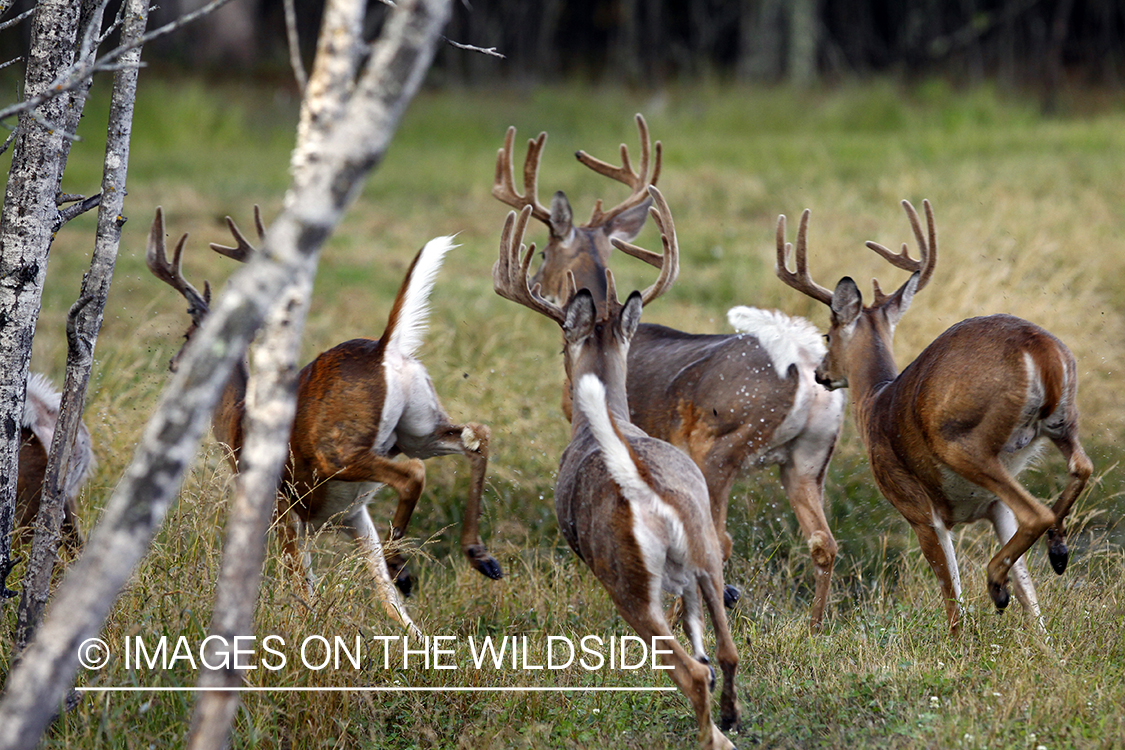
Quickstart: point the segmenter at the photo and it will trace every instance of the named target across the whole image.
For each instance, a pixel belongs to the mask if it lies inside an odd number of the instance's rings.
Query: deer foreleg
[[[490,429],[483,425],[471,423],[465,425],[460,437],[464,453],[471,465],[471,485],[462,521],[461,542],[462,549],[472,566],[483,575],[494,580],[502,578],[502,570],[498,562],[487,550],[480,537],[479,528],[481,505],[489,454]]]
[[[910,522],[918,540],[922,552],[938,580],[947,616],[948,626],[951,634],[959,636],[961,624],[961,589],[958,569],[952,546],[952,541],[948,531],[943,525],[939,526]]]
[[[780,476],[791,506],[807,542],[814,567],[814,594],[810,614],[810,629],[815,632],[821,629],[823,615],[830,595],[831,582],[838,546],[829,527],[824,511],[823,472],[827,461],[820,467],[821,473],[801,471],[803,462],[795,455],[790,461],[780,466]]]
[[[369,571],[374,579],[378,595],[389,616],[408,630],[410,635],[420,639],[423,634],[408,615],[390,576],[377,530],[365,506],[360,506],[353,514],[340,523],[341,528],[354,540],[362,552]]]

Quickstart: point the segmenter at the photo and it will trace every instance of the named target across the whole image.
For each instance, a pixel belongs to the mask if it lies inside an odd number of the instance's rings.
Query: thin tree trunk
[[[346,105],[344,115],[330,124],[326,138],[317,139],[320,154],[300,154],[308,168],[297,169],[282,212],[271,227],[261,252],[235,273],[188,347],[138,445],[134,459],[108,503],[102,520],[92,535],[82,558],[70,569],[41,628],[10,675],[0,705],[0,748],[33,748],[76,675],[80,647],[99,632],[111,606],[161,524],[194,455],[225,382],[274,303],[292,289],[311,282],[319,250],[363,184],[363,179],[382,159],[406,105],[417,90],[432,58],[434,45],[449,15],[449,0],[416,0],[399,3]]]
[[[84,278],[80,295],[68,319],[69,345],[65,385],[45,475],[28,571],[25,575],[16,629],[16,647],[18,652],[26,646],[39,622],[46,604],[59,542],[71,455],[80,423],[97,340],[114,271],[120,240],[132,125],[141,51],[138,47],[122,55],[112,91],[96,238],[89,271]],[[121,39],[126,43],[140,38],[145,32],[149,7],[147,0],[127,0]]]
[[[295,413],[295,389],[296,363],[311,290],[312,272],[305,283],[294,283],[266,323],[255,350],[246,401],[245,430],[235,494],[229,516],[223,558],[209,634],[221,638],[208,643],[232,643],[236,637],[254,634],[253,618],[258,596],[267,538],[280,477],[288,456],[288,441]],[[343,116],[361,51],[365,3],[358,0],[346,0],[327,5],[314,64],[298,126],[299,138],[292,156],[295,179],[304,180],[317,163],[326,131]],[[240,686],[245,672],[232,664],[227,668],[201,672],[198,687],[224,689],[199,694],[186,744],[192,750],[228,747],[231,726],[241,698],[232,689]],[[208,658],[206,663],[221,664],[224,660]]]
[[[805,88],[815,83],[817,79],[818,21],[817,0],[790,0],[789,11],[788,77],[793,84]]]
[[[5,374],[0,380],[0,601],[14,595],[4,585],[12,566],[10,545],[17,483],[20,431],[33,338],[40,308],[49,251],[58,214],[56,200],[70,144],[66,135],[73,98],[68,92],[20,115],[0,224],[0,372]],[[70,0],[41,0],[34,16],[25,80],[25,99],[41,94],[58,75],[72,65],[77,45],[81,7]]]

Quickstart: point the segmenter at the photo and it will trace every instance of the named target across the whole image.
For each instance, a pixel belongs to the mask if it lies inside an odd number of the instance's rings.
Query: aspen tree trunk
[[[59,542],[71,455],[80,423],[88,383],[93,363],[93,355],[113,274],[120,241],[132,125],[141,50],[139,46],[120,57],[121,69],[115,73],[107,131],[107,141],[95,244],[89,272],[85,275],[79,300],[75,304],[68,319],[68,353],[66,377],[61,404],[49,456],[27,574],[24,579],[16,632],[16,650],[22,650],[30,639],[46,605]],[[149,8],[148,0],[127,0],[122,31],[123,44],[139,39],[145,32]]]
[[[4,586],[13,564],[10,545],[14,515],[21,423],[34,333],[38,317],[49,252],[59,214],[56,202],[71,142],[67,135],[73,133],[84,104],[88,84],[49,100],[35,110],[20,114],[0,221],[0,374],[0,490],[0,601],[15,595]],[[25,76],[25,99],[42,94],[56,78],[75,62],[81,18],[91,5],[65,0],[40,0],[34,15]]]

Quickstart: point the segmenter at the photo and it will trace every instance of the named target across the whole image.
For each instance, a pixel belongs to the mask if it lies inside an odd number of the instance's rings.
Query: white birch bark
[[[70,109],[77,104],[80,112],[85,92],[84,87],[76,100],[74,91],[58,96],[20,115],[0,222],[0,374],[0,489],[0,601],[15,594],[4,586],[10,567],[10,541],[13,522],[20,437],[19,426],[24,404],[33,337],[39,313],[49,251],[58,216],[56,201],[70,144],[65,134],[78,119]],[[44,92],[59,73],[74,64],[82,6],[69,0],[41,0],[32,19],[32,31],[25,77],[25,98],[32,98]]]
[[[136,46],[120,58],[123,66],[115,75],[110,107],[97,228],[90,269],[84,278],[80,295],[68,319],[68,351],[66,379],[47,466],[28,570],[23,579],[21,602],[17,620],[16,647],[20,651],[30,639],[46,605],[49,585],[60,540],[60,532],[70,459],[79,427],[97,339],[112,279],[120,241],[131,133],[141,50]],[[127,43],[142,36],[147,26],[148,0],[126,0],[122,38]]]
[[[99,632],[113,603],[162,522],[192,459],[226,380],[277,299],[290,299],[289,291],[310,285],[319,249],[358,192],[366,175],[381,161],[405,107],[419,86],[432,58],[434,46],[449,15],[449,0],[413,0],[399,3],[339,117],[327,125],[316,156],[297,169],[282,212],[270,228],[260,253],[233,275],[186,351],[139,443],[132,462],[107,505],[104,518],[92,534],[84,555],[69,571],[40,630],[9,677],[0,706],[0,748],[31,748],[36,744],[77,672],[79,645]],[[252,503],[267,501],[261,493]]]

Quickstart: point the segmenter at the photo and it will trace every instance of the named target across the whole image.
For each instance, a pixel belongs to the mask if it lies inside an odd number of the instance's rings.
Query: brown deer
[[[502,577],[501,567],[481,543],[478,530],[480,505],[488,459],[490,429],[478,423],[454,424],[445,413],[424,365],[414,356],[426,327],[429,295],[446,252],[455,247],[448,236],[431,240],[415,257],[394,301],[381,339],[358,338],[340,344],[319,355],[299,372],[296,414],[290,438],[290,459],[279,487],[277,510],[286,558],[292,568],[309,574],[307,556],[301,554],[299,541],[307,530],[314,531],[329,522],[350,536],[363,551],[390,616],[417,633],[394,589],[392,579],[409,596],[411,580],[405,569],[405,560],[397,552],[384,561],[380,538],[365,505],[383,484],[392,487],[400,497],[388,538],[392,541],[402,538],[425,484],[424,457],[461,453],[468,459],[471,469],[470,492],[462,523],[461,545],[472,567],[493,580]],[[183,277],[181,263],[186,234],[179,239],[170,262],[165,251],[163,211],[158,207],[148,243],[147,262],[153,274],[176,289],[188,302],[192,324],[185,337],[189,340],[208,312],[210,289],[206,284],[202,295]],[[231,466],[237,472],[248,370],[244,361],[231,377],[212,418],[215,439],[228,447]],[[237,246],[210,245],[215,251],[244,262],[256,251],[228,216],[227,222]],[[260,239],[266,235],[257,206],[254,217]],[[409,460],[392,460],[401,453]],[[172,360],[173,369],[183,349]]]
[[[650,437],[629,422],[626,390],[627,353],[644,304],[664,292],[674,274],[665,273],[643,293],[633,292],[623,305],[618,301],[611,272],[606,271],[606,300],[600,311],[589,289],[567,294],[569,301],[563,308],[542,296],[538,284],[528,283],[528,268],[535,246],[525,254],[522,239],[532,207],[525,207],[517,218],[513,211],[506,220],[493,276],[496,293],[557,321],[564,333],[564,365],[570,382],[577,384],[571,440],[562,456],[554,495],[558,522],[567,542],[605,587],[623,619],[649,644],[663,643],[661,657],[676,685],[691,702],[697,721],[700,748],[729,748],[733,746],[711,719],[710,700],[714,677],[703,647],[701,601],[707,607],[716,636],[718,662],[724,676],[719,711],[723,730],[737,727],[739,714],[734,684],[738,658],[722,604],[723,584],[721,547],[709,514],[706,483],[698,467],[683,453],[666,442]],[[692,656],[675,640],[661,607],[661,590],[683,599],[683,624],[692,646]],[[678,261],[670,214],[663,214],[666,271]],[[662,211],[668,210],[655,188],[651,188]]]
[[[61,396],[47,377],[39,373],[32,373],[28,379],[21,429],[21,441],[17,484],[16,523],[21,540],[27,537],[39,511],[48,456],[60,408]],[[85,425],[80,421],[63,488],[64,501],[61,531],[63,542],[74,551],[81,549],[83,541],[77,522],[77,496],[96,465],[90,435]]]
[[[742,333],[713,335],[687,333],[659,325],[640,324],[629,351],[627,391],[632,422],[650,435],[669,442],[687,452],[703,472],[707,482],[713,519],[727,560],[733,546],[726,527],[729,496],[735,480],[746,467],[778,466],[782,483],[809,547],[815,571],[810,626],[819,630],[829,594],[837,547],[825,516],[824,482],[843,418],[845,397],[817,386],[813,373],[825,351],[818,332],[806,320],[741,306],[730,312],[730,321]],[[661,166],[662,144],[649,145],[649,131],[641,114],[636,116],[643,151],[639,170],[633,171],[626,146],[622,144],[620,168],[578,151],[577,157],[584,165],[633,187],[629,199],[606,212],[597,201],[591,221],[579,228],[570,227],[570,207],[562,193],[556,193],[549,212],[537,200],[538,169],[547,133],[529,141],[522,194],[514,188],[513,160],[514,128],[510,128],[498,157],[493,196],[517,208],[530,207],[531,215],[548,225],[550,232],[542,263],[532,281],[540,285],[544,298],[563,305],[566,275],[573,272],[577,286],[589,288],[600,306],[605,302],[604,274],[610,246],[659,267],[662,256],[630,244],[642,227],[651,202],[642,190],[657,181]],[[729,607],[737,600],[738,591],[729,585],[724,596]],[[570,419],[569,384],[564,387],[563,410]]]
[[[817,380],[832,389],[848,387],[852,390],[857,424],[877,486],[913,527],[924,555],[939,580],[951,633],[960,632],[962,590],[950,530],[959,523],[990,519],[1002,547],[987,565],[988,592],[998,610],[1009,604],[1008,581],[1011,572],[1017,597],[1030,615],[1042,626],[1037,597],[1022,556],[1045,531],[1052,568],[1061,575],[1068,562],[1063,521],[1091,475],[1092,466],[1077,438],[1077,372],[1074,357],[1062,342],[1038,326],[1007,314],[965,319],[936,338],[900,375],[892,357],[893,332],[915,295],[930,281],[937,259],[937,236],[930,202],[923,203],[928,225],[928,238],[911,203],[902,201],[919,246],[919,259],[910,258],[906,242],[898,253],[870,240],[867,246],[896,267],[911,272],[911,277],[893,294],[885,295],[875,281],[872,304],[865,307],[855,281],[845,276],[831,292],[810,278],[807,265],[808,209],[803,213],[797,236],[795,273],[787,268],[791,246],[785,242],[785,216],[779,217],[777,232],[777,275],[788,285],[831,308],[828,353],[817,370]],[[1050,439],[1066,459],[1070,480],[1052,508],[1045,507],[1019,484],[1016,477]]]

